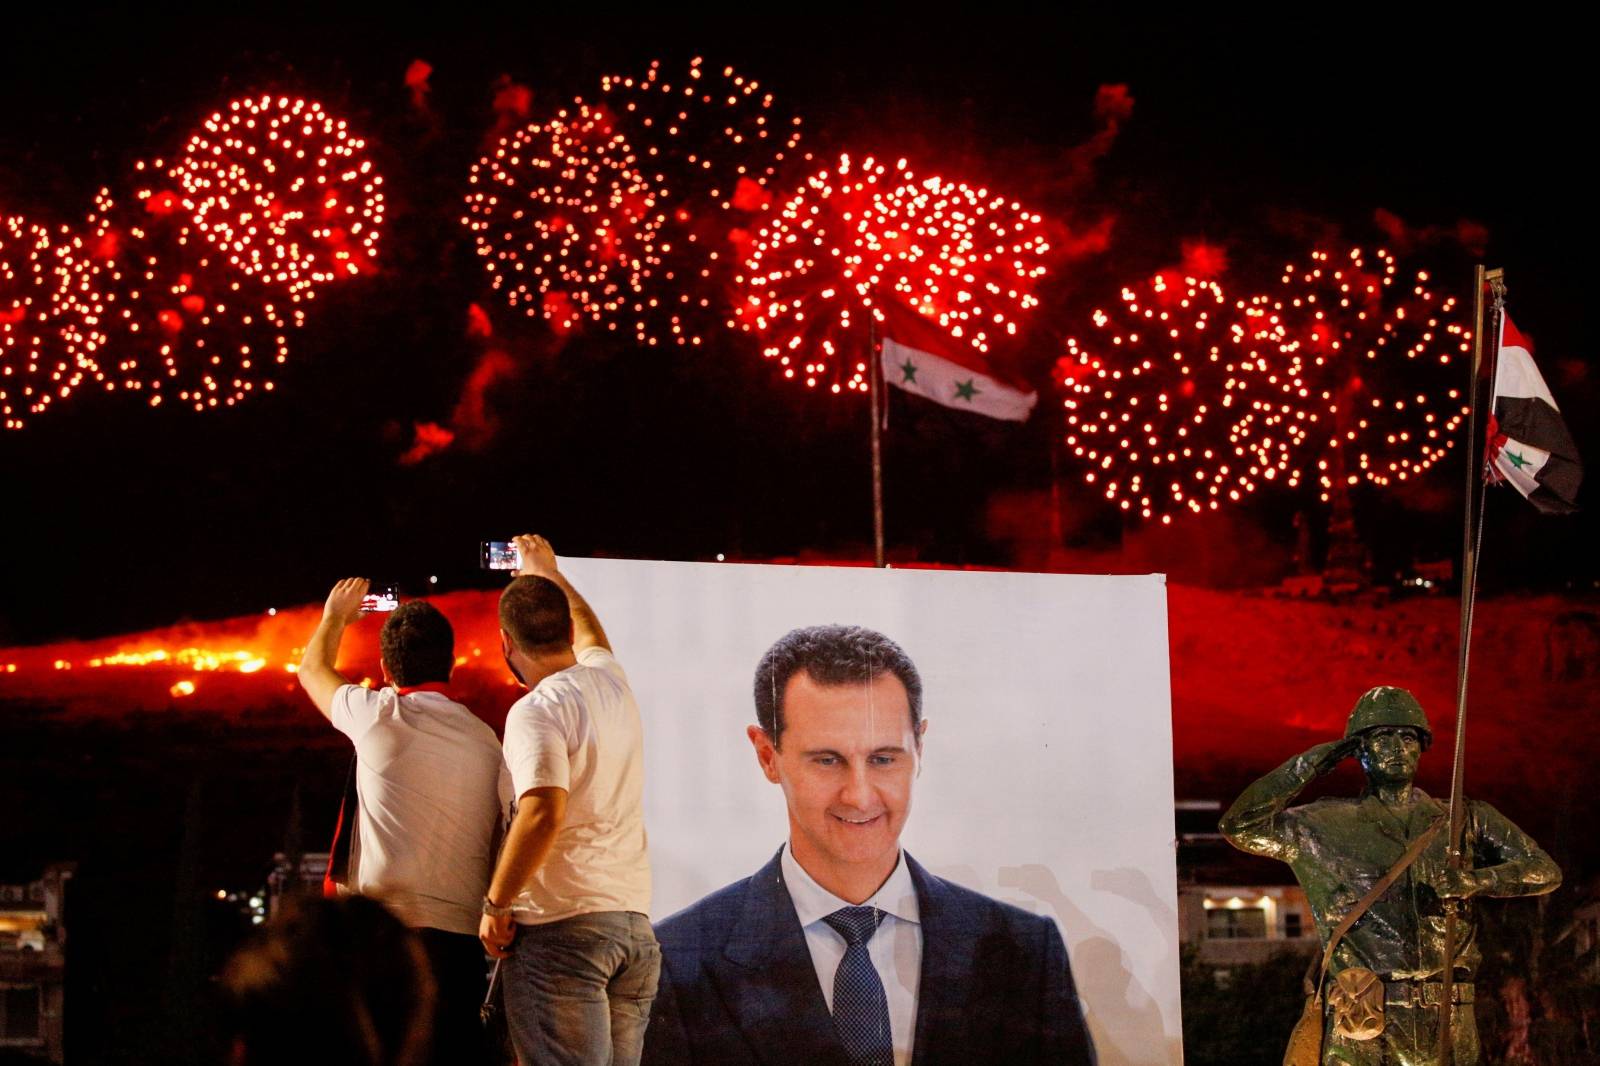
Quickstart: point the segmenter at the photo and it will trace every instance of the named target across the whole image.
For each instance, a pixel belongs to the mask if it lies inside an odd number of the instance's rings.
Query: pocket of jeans
[[[657,992],[661,965],[661,954],[659,946],[652,937],[648,942],[636,943],[628,964],[629,990],[626,994],[647,1002],[653,1000]]]

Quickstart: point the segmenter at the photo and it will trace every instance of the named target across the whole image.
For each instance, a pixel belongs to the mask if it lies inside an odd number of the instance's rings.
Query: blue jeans
[[[645,1030],[656,993],[660,967],[660,951],[647,917],[636,912],[600,912],[540,925],[520,925],[502,974],[506,1018],[518,1057],[525,1066],[638,1066]]]

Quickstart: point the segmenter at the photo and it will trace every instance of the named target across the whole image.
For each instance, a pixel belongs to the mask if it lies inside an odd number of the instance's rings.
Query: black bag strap
[[[1305,990],[1308,997],[1320,996],[1322,987],[1335,950],[1342,939],[1371,906],[1382,896],[1417,859],[1444,825],[1447,816],[1441,814],[1415,839],[1396,863],[1350,910],[1332,932],[1320,960],[1314,957],[1304,979]]]

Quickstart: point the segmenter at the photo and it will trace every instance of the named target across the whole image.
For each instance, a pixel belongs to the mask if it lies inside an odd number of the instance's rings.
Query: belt
[[[1384,997],[1386,1006],[1401,1007],[1438,1007],[1442,1000],[1442,982],[1386,978],[1384,982]],[[1450,1001],[1454,1006],[1474,1003],[1474,984],[1456,982],[1452,984]]]

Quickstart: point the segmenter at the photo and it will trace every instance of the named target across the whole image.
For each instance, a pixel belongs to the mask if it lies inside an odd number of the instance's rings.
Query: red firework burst
[[[734,321],[766,338],[763,354],[779,363],[786,377],[835,391],[866,389],[867,318],[883,324],[895,313],[913,312],[986,356],[994,343],[1017,334],[1019,314],[1038,304],[1032,288],[1045,271],[1044,258],[1049,249],[1040,216],[984,188],[934,177],[919,179],[900,161],[890,166],[869,157],[857,161],[845,154],[836,166],[815,174],[772,215],[753,240],[740,282],[745,294]]]
[[[1454,358],[1471,352],[1471,332],[1456,297],[1435,291],[1427,271],[1402,272],[1392,255],[1381,249],[1370,255],[1357,248],[1339,257],[1315,250],[1305,265],[1286,265],[1277,291],[1239,304],[1249,342],[1263,352],[1275,371],[1268,383],[1276,392],[1275,402],[1286,417],[1314,416],[1320,428],[1316,461],[1322,501],[1327,501],[1336,478],[1385,488],[1423,473],[1450,452],[1467,411]]]
[[[126,207],[103,188],[82,230],[48,231],[9,219],[0,251],[7,265],[0,273],[0,406],[9,429],[87,385],[143,393],[154,407],[168,397],[199,410],[232,405],[253,391],[274,388],[261,371],[287,359],[289,330],[304,323],[303,301],[312,297],[316,286],[362,273],[374,265],[384,214],[382,179],[363,156],[364,142],[312,101],[264,97],[235,101],[208,118],[172,164],[137,165],[134,204]]]
[[[799,118],[779,119],[771,97],[755,82],[725,68],[717,75],[696,58],[682,81],[668,81],[657,62],[643,78],[606,77],[595,103],[582,100],[505,138],[472,168],[463,224],[472,232],[492,285],[510,304],[566,330],[590,322],[628,330],[643,344],[697,345],[724,316],[721,299],[752,218],[767,208],[769,183],[799,142]]]
[[[1233,322],[1237,310],[1216,282],[1159,274],[1139,291],[1125,287],[1112,312],[1094,311],[1094,338],[1087,347],[1070,337],[1056,376],[1066,393],[1066,448],[1090,467],[1084,479],[1122,509],[1169,523],[1175,513],[1210,511],[1253,491],[1265,480],[1299,484],[1293,453],[1306,435],[1306,419],[1287,418],[1263,404],[1257,395],[1272,372]]]
[[[271,391],[275,386],[262,375],[268,367],[287,361],[289,329],[305,324],[305,311],[295,303],[309,291],[241,274],[226,254],[193,238],[192,220],[185,215],[121,209],[103,189],[90,218],[90,235],[80,259],[79,284],[93,326],[109,339],[96,373],[106,387],[144,394],[152,407],[169,398],[198,411],[233,405],[256,390]]]
[[[1066,392],[1066,446],[1091,467],[1084,478],[1124,510],[1170,523],[1174,515],[1215,509],[1272,482],[1293,488],[1314,475],[1325,503],[1337,482],[1385,487],[1421,474],[1448,452],[1465,414],[1461,392],[1452,385],[1452,358],[1470,348],[1470,331],[1457,320],[1458,301],[1433,292],[1423,271],[1403,283],[1393,257],[1380,250],[1370,259],[1358,249],[1337,260],[1317,250],[1306,267],[1286,266],[1277,292],[1230,302],[1217,284],[1186,277],[1180,287],[1158,276],[1145,294],[1124,288],[1117,318],[1097,310],[1093,320],[1105,339],[1086,347],[1071,339],[1057,376]]]
[[[65,227],[54,233],[18,217],[0,218],[0,416],[6,429],[21,429],[28,417],[44,413],[52,404],[67,399],[85,380],[97,374],[94,355],[104,338],[92,326],[93,315],[80,298],[82,272],[78,264],[79,243]]]
[[[382,180],[366,155],[366,143],[316,102],[284,96],[236,100],[206,119],[169,167],[154,163],[155,180],[136,194],[155,213],[182,212],[194,230],[224,256],[229,268],[284,288],[294,300],[318,284],[358,274],[375,264],[385,209]]]

